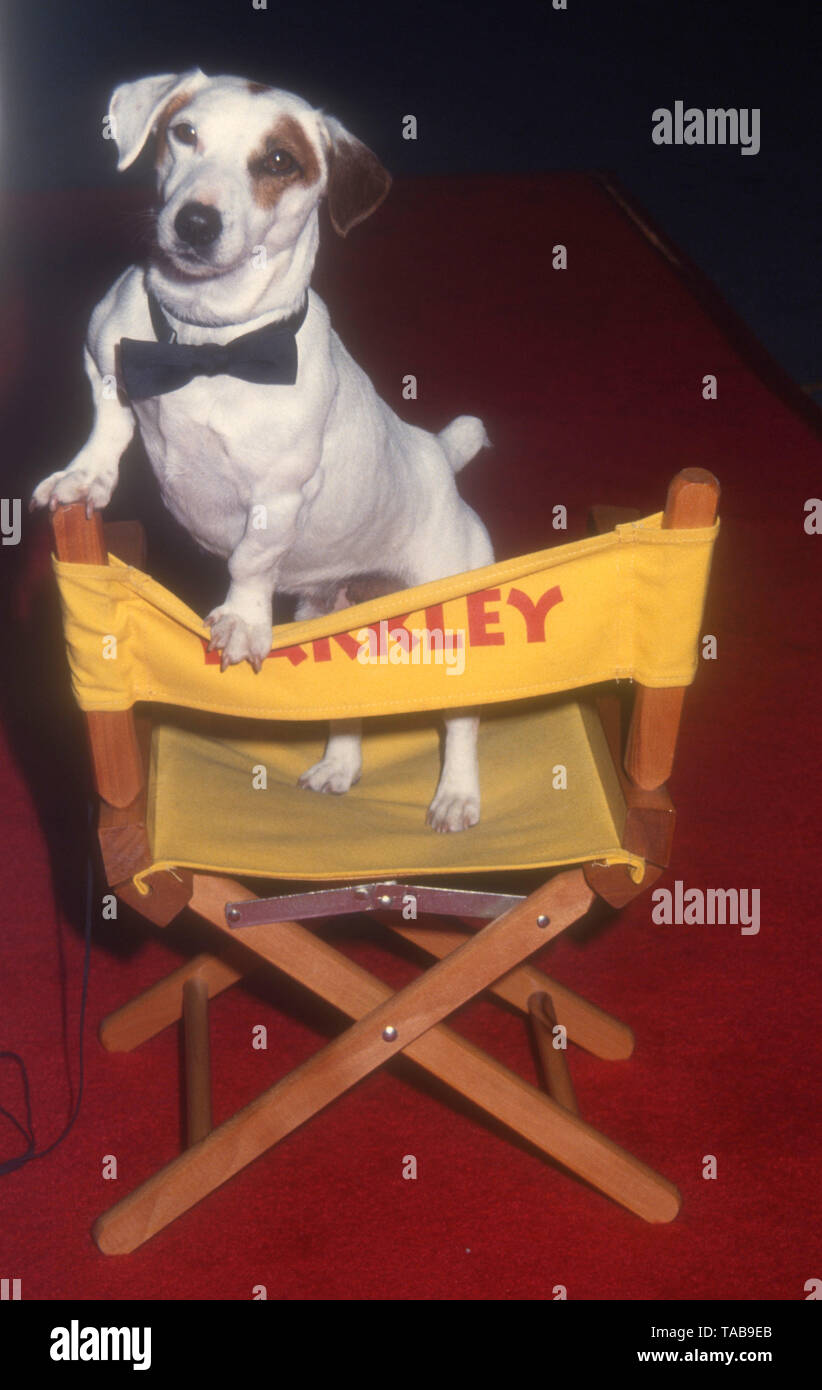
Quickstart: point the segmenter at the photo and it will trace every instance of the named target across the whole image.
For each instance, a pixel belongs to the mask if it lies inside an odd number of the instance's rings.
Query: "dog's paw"
[[[221,650],[221,670],[225,671],[227,667],[247,660],[258,674],[261,669],[263,662],[271,650],[271,625],[264,623],[249,623],[235,611],[223,607],[214,610],[205,621],[210,628],[209,651]]]
[[[88,516],[94,510],[102,510],[109,502],[116,483],[116,476],[98,474],[86,467],[70,468],[52,473],[38,485],[32,494],[30,510],[47,506],[52,512],[60,505],[68,505],[78,502],[85,502]]]
[[[360,759],[338,753],[325,756],[298,778],[298,787],[319,792],[340,795],[345,793],[359,780],[361,769]]]
[[[478,795],[471,793],[461,793],[449,787],[437,791],[429,807],[425,822],[438,833],[459,832],[480,823],[480,804]]]

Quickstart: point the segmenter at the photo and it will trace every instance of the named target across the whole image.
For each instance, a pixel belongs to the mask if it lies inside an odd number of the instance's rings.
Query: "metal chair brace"
[[[525,901],[524,896],[398,883],[395,879],[315,891],[262,898],[245,902],[228,902],[225,908],[226,923],[233,929],[287,921],[302,920],[373,911],[400,911],[406,919],[415,920],[417,915],[432,914],[462,918],[494,919]]]

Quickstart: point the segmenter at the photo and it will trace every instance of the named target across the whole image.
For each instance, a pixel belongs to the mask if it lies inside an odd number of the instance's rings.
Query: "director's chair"
[[[85,716],[100,807],[97,833],[110,889],[153,923],[164,927],[188,907],[232,947],[222,959],[209,932],[209,950],[103,1021],[100,1038],[109,1050],[128,1050],[183,1018],[190,1147],[96,1221],[94,1236],[103,1253],[129,1253],[400,1051],[533,1146],[648,1221],[670,1221],[680,1208],[677,1188],[580,1119],[561,1043],[563,1035],[605,1060],[630,1056],[634,1040],[627,1027],[524,962],[601,900],[618,909],[652,886],[669,862],[675,814],[665,786],[673,762],[685,686],[693,679],[716,521],[719,484],[704,470],[686,469],[671,482],[664,512],[645,518],[607,507],[595,512],[598,535],[273,630],[271,654],[257,675],[246,665],[221,672],[198,616],[144,572],[140,527],[87,516],[81,503],[53,512],[57,575],[74,693]],[[248,952],[248,973],[263,959],[355,1020],[347,1030],[221,1126],[211,1129],[207,1001],[241,979],[236,942]],[[435,711],[481,705],[482,822],[461,834],[437,835],[423,823],[439,764]],[[438,962],[396,994],[329,944],[302,922],[365,910]],[[542,1089],[529,1084],[445,1026],[448,1015],[486,988],[529,1019],[542,1071]],[[311,721],[367,716],[362,779],[344,798],[298,790],[297,777],[320,752]],[[519,871],[554,870],[542,887],[524,897],[463,887],[467,874]],[[335,885],[261,898],[233,877]],[[634,682],[628,737],[622,738],[618,681]],[[461,634],[461,672],[436,638],[447,632]],[[457,920],[438,930],[430,916]]]

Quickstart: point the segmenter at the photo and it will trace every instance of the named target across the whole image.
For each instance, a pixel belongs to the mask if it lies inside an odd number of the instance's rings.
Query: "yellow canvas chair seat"
[[[133,529],[87,517],[81,505],[57,509],[52,519],[72,685],[87,722],[100,805],[99,837],[107,880],[121,898],[162,927],[186,907],[210,924],[210,950],[104,1021],[100,1036],[110,1049],[129,1049],[182,1017],[185,1024],[190,1147],[98,1221],[94,1238],[107,1254],[131,1251],[398,1051],[608,1195],[650,1221],[671,1220],[680,1205],[676,1188],[580,1119],[563,1054],[552,1043],[559,1023],[570,1040],[606,1059],[630,1055],[631,1030],[522,961],[586,913],[596,897],[618,907],[649,887],[668,864],[674,815],[664,784],[672,764],[684,689],[694,676],[719,494],[716,480],[702,470],[686,470],[673,480],[664,512],[641,520],[601,511],[602,534],[272,631],[272,653],[258,676],[246,665],[220,672],[199,617],[145,574]],[[423,924],[387,921],[392,930],[439,960],[396,995],[282,910],[225,875],[330,882],[542,869],[561,870],[526,898],[488,896],[482,911],[463,906],[464,925],[433,932]],[[218,1129],[211,1128],[207,1050],[207,1001],[243,977],[235,962],[240,942],[253,969],[262,957],[355,1020],[350,1029]],[[438,709],[480,706],[481,823],[462,834],[436,835],[424,822],[439,771]],[[443,1026],[449,1014],[486,987],[530,1018],[542,1067],[543,1091],[520,1079]],[[364,736],[362,780],[342,798],[300,790],[296,778],[321,755],[325,730],[309,721],[372,715]],[[459,632],[464,662],[459,675],[443,661],[385,660],[385,646],[421,629]],[[602,691],[632,681],[635,694],[627,743],[621,735],[619,699]],[[361,883],[350,891],[370,911],[391,897]],[[294,918],[316,916],[300,894],[282,896]],[[212,952],[221,935],[230,949],[225,960]],[[441,890],[430,889],[426,902],[442,903]]]
[[[322,756],[323,738],[306,738],[299,727],[279,725],[268,738],[209,738],[174,725],[157,725],[152,739],[147,826],[154,862],[137,880],[173,866],[252,876],[316,880],[548,867],[593,861],[631,865],[642,878],[643,860],[622,848],[626,805],[603,732],[592,706],[565,699],[555,699],[526,710],[489,710],[480,727],[479,756],[482,775],[482,820],[470,835],[436,835],[424,823],[424,812],[437,781],[440,755],[438,731],[430,720],[412,729],[396,726],[365,733],[362,780],[343,797],[310,793],[297,787],[298,775]]]

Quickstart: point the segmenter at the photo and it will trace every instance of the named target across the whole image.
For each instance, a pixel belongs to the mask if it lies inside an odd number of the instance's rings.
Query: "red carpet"
[[[0,1180],[0,1275],[21,1279],[24,1299],[248,1299],[260,1283],[273,1299],[552,1299],[559,1284],[571,1299],[799,1299],[820,1271],[813,1225],[821,1157],[817,1094],[820,1069],[815,842],[822,804],[816,706],[820,675],[816,612],[821,539],[803,533],[804,503],[820,491],[818,424],[802,400],[687,267],[674,262],[594,178],[561,174],[540,177],[433,180],[400,183],[374,219],[336,245],[327,224],[318,283],[342,337],[400,413],[434,429],[459,412],[481,413],[495,446],[462,474],[463,492],[488,521],[500,558],[567,538],[550,530],[553,506],[568,507],[569,537],[581,534],[594,500],[659,510],[669,478],[683,465],[708,466],[722,481],[722,525],[704,630],[717,636],[717,660],[703,663],[687,706],[672,790],[679,820],[668,886],[760,889],[761,928],[653,925],[646,897],[592,931],[574,931],[540,959],[556,976],[633,1026],[637,1048],[630,1062],[606,1064],[573,1049],[569,1060],[583,1116],[680,1186],[684,1209],[672,1225],[650,1227],[400,1071],[377,1073],[135,1254],[117,1259],[99,1255],[88,1234],[94,1219],[180,1149],[179,1039],[172,1029],[130,1055],[107,1055],[95,1038],[99,1019],[178,963],[171,936],[147,932],[123,909],[118,924],[95,922],[85,1034],[85,1088],[78,1120],[59,1148]],[[20,547],[3,548],[8,597],[1,812],[0,1048],[22,1054],[28,1072],[38,1149],[59,1136],[71,1107],[69,1075],[76,1085],[86,841],[82,733],[67,697],[42,522],[27,522]],[[4,493],[26,497],[31,484],[69,457],[87,430],[79,348],[89,308],[130,254],[131,199],[83,196],[28,201],[12,210],[23,280],[6,307],[3,367],[9,467]],[[212,1006],[215,1122],[222,1120],[316,1049],[336,1023],[306,1004],[280,1012],[275,995],[232,989]],[[483,1000],[457,1014],[456,1028],[532,1080],[535,1067],[523,1026],[513,1016]],[[115,515],[142,508],[154,537],[180,547],[137,464],[139,482],[124,480]],[[349,947],[358,960],[398,985],[415,971],[371,937]],[[26,1112],[17,1069],[0,1060],[0,1104],[23,1121]],[[0,1118],[0,1162],[22,1151],[20,1134]],[[418,375],[419,400],[401,401],[402,376]],[[268,1052],[251,1049],[251,1028],[268,1026]],[[568,270],[552,270],[552,246],[568,246]],[[718,377],[718,400],[701,398],[705,374]],[[402,1180],[403,1157],[416,1155],[418,1180]],[[106,1155],[117,1157],[117,1181],[102,1178]],[[60,218],[62,254],[55,256],[51,230]],[[716,1158],[716,1179],[702,1177],[709,1154]]]

